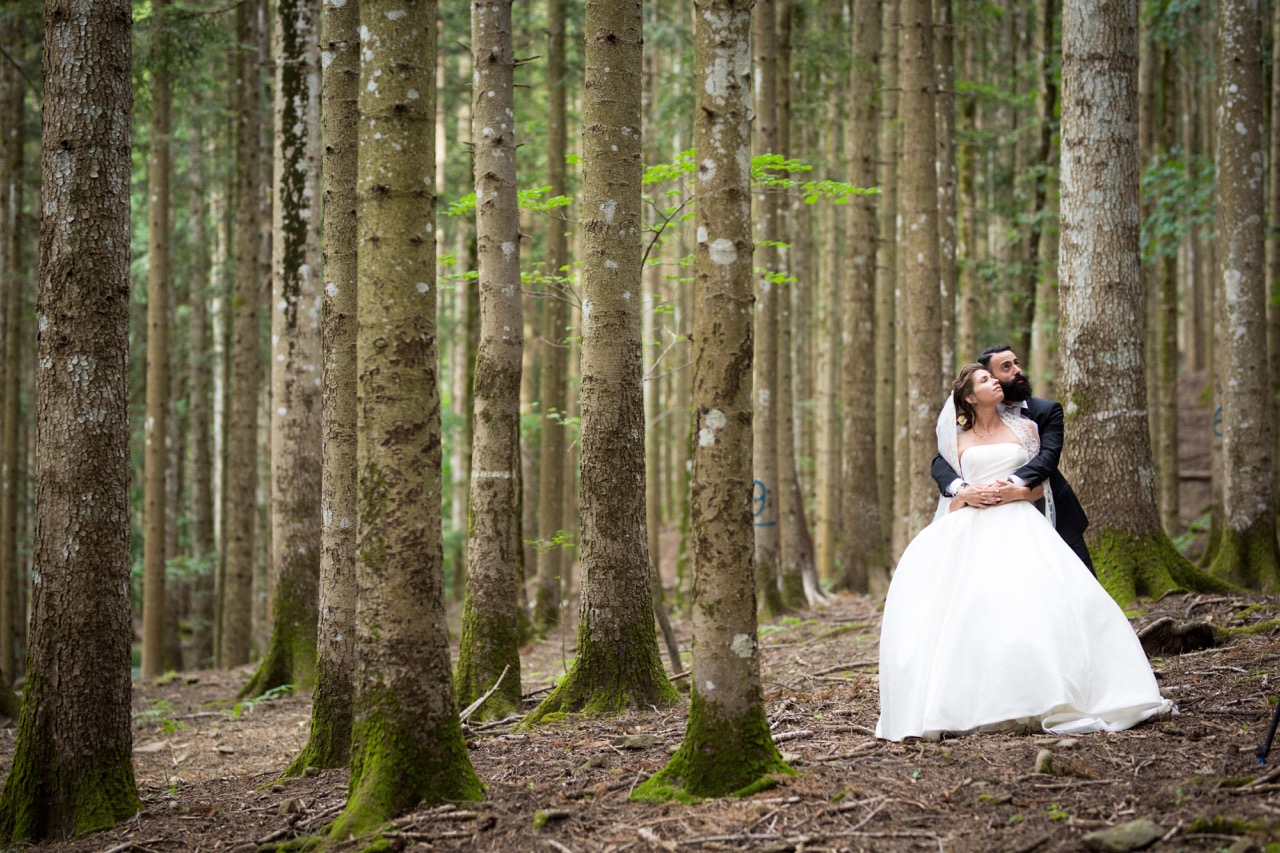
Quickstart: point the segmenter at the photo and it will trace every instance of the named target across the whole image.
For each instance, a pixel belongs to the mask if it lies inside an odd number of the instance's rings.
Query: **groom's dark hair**
[[[998,344],[989,347],[978,357],[977,361],[982,365],[984,369],[989,369],[991,358],[996,354],[1011,350],[1012,346],[1005,344]]]

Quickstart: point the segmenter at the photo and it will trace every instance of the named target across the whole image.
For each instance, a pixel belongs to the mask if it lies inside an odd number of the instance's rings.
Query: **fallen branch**
[[[460,717],[460,722],[465,723],[474,712],[479,709],[490,696],[498,689],[509,669],[509,665],[506,665],[495,683],[490,689],[461,712]]]

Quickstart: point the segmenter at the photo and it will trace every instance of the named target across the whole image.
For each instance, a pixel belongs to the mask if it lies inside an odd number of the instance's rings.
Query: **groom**
[[[1092,573],[1096,574],[1083,537],[1088,521],[1083,508],[1070,485],[1059,471],[1058,464],[1064,441],[1064,412],[1060,403],[1032,396],[1031,385],[1022,370],[1016,355],[1008,345],[995,345],[984,351],[977,360],[1001,383],[1004,393],[1003,408],[1020,410],[1022,416],[1031,418],[1037,424],[1041,444],[1039,453],[1011,475],[1008,482],[987,486],[967,484],[940,454],[934,458],[931,473],[945,497],[953,497],[965,490],[972,490],[967,496],[982,504],[1002,503],[1002,490],[1024,487],[1031,488],[1047,480],[1053,497],[1057,532]]]

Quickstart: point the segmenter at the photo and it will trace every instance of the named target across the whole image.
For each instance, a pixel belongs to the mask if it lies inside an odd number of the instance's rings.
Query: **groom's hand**
[[[991,487],[997,503],[1004,504],[1021,500],[1029,500],[1031,490],[1024,486],[1017,485],[1008,481],[996,481]]]
[[[1003,503],[997,488],[1002,484],[998,483],[980,485],[970,484],[961,489],[956,496],[962,499],[965,505],[977,508],[985,508]]]

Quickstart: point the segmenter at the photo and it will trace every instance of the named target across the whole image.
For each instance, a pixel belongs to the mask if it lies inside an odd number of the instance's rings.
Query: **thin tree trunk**
[[[237,106],[236,167],[235,271],[227,457],[226,564],[222,609],[221,666],[238,666],[248,661],[252,634],[254,546],[257,517],[257,431],[259,400],[258,336],[260,204],[259,197],[261,99],[257,51],[242,47],[237,54],[238,96]],[[245,4],[236,7],[237,43],[243,46],[256,45],[258,28],[257,6]]]
[[[214,654],[212,626],[214,617],[213,597],[217,555],[214,538],[211,398],[212,388],[208,301],[211,296],[209,285],[211,265],[209,247],[206,173],[203,128],[198,122],[194,124],[189,155],[191,182],[188,215],[192,262],[190,333],[191,337],[190,363],[191,505],[191,551],[197,574],[192,594],[192,663],[197,669],[211,665]]]
[[[955,28],[952,8],[953,0],[934,0],[935,33],[936,137],[940,315],[941,327],[941,358],[940,381],[945,389],[958,369],[957,353],[957,193],[958,175],[957,168],[955,67],[954,56]]]
[[[755,309],[754,364],[755,410],[753,460],[756,481],[755,552],[757,603],[764,617],[770,618],[784,611],[779,585],[780,541],[778,498],[781,483],[778,463],[777,346],[778,289],[774,281],[778,268],[778,251],[767,242],[777,240],[777,205],[772,191],[761,189],[754,196],[753,223],[758,242],[767,243],[756,251],[758,273]],[[776,28],[774,0],[757,0],[753,10],[754,62],[756,80],[753,155],[777,153],[776,93]]]
[[[736,159],[737,152],[750,149],[751,89],[749,39],[751,20],[749,0],[704,0],[697,5],[696,78],[707,83],[696,87],[695,147],[699,154],[698,242],[695,251],[695,280],[701,307],[694,335],[695,358],[694,403],[698,439],[694,449],[693,536],[696,601],[693,608],[694,652],[691,706],[683,744],[666,766],[637,789],[636,798],[664,800],[681,796],[722,796],[745,790],[770,773],[790,773],[773,744],[763,702],[753,589],[752,464],[751,324],[752,276],[751,198],[747,178]]]
[[[583,289],[581,557],[582,575],[577,654],[569,673],[526,720],[531,724],[554,712],[578,711],[599,714],[674,702],[677,695],[663,674],[654,628],[649,558],[644,521],[644,432],[640,334],[641,246],[636,238],[641,226],[641,52],[643,21],[640,0],[588,0],[586,7],[583,210],[584,214]]]
[[[937,450],[936,413],[945,394],[941,371],[941,322],[940,318],[938,222],[932,7],[929,0],[910,0],[902,6],[901,50],[903,161],[903,222],[908,319],[906,330],[910,342],[907,373],[909,453],[911,469],[908,530],[912,536],[929,522],[937,502],[936,487],[930,478],[917,476]]]
[[[543,464],[539,485],[537,538],[542,542],[538,555],[534,618],[537,629],[544,633],[560,622],[562,574],[571,562],[565,558],[567,545],[557,540],[562,528],[566,474],[568,354],[568,325],[572,292],[569,282],[567,233],[569,219],[552,212],[549,219],[546,252],[546,272],[550,281],[544,318],[544,352],[540,397],[543,416],[540,454]],[[553,196],[567,193],[565,156],[567,152],[565,37],[565,0],[548,0],[548,182]]]
[[[1266,351],[1266,305],[1263,167],[1262,37],[1259,4],[1241,0],[1224,0],[1219,6],[1218,176],[1216,181],[1217,285],[1221,289],[1223,312],[1217,370],[1223,377],[1221,398],[1223,467],[1227,475],[1222,479],[1223,529],[1210,571],[1252,590],[1273,591],[1280,586],[1280,554],[1276,540],[1275,496],[1271,462],[1271,395],[1266,360],[1257,356]]]
[[[47,326],[38,334],[39,362],[58,366],[37,373],[36,529],[33,550],[36,573],[28,676],[12,762],[0,799],[0,843],[64,839],[113,825],[141,810],[132,769],[129,566],[130,507],[128,382],[130,133],[132,90],[130,5],[122,0],[92,4],[47,0],[44,10],[43,115],[39,312]]]
[[[273,158],[272,333],[270,436],[270,571],[272,595],[271,635],[257,672],[242,689],[241,696],[256,696],[284,684],[309,689],[315,680],[321,523],[321,389],[320,302],[319,211],[313,206],[319,175],[320,72],[317,45],[319,7],[315,0],[281,0],[277,6],[275,86],[275,150]]]
[[[978,340],[978,326],[983,298],[983,288],[977,265],[980,255],[978,176],[982,160],[978,144],[972,140],[965,142],[963,149],[964,168],[960,173],[960,207],[964,211],[959,239],[963,247],[962,254],[967,262],[961,269],[959,284],[957,328],[957,361],[964,363],[975,358],[980,351]],[[970,93],[965,97],[962,107],[962,124],[973,129],[975,136],[981,129],[977,95]],[[967,80],[974,80],[974,63],[975,37],[971,31],[964,39],[962,77]]]
[[[357,452],[357,229],[356,202],[360,3],[324,3],[320,19],[321,37],[323,149],[321,167],[324,178],[322,337],[322,453],[319,609],[316,673],[309,740],[285,772],[286,777],[303,775],[308,767],[330,768],[347,766],[350,753],[354,691],[356,590]]]
[[[485,716],[502,717],[520,708],[520,668],[517,608],[521,556],[519,472],[520,464],[519,427],[524,325],[520,279],[520,226],[517,202],[516,137],[514,123],[514,67],[511,0],[476,0],[471,7],[471,43],[473,59],[473,147],[481,325],[474,380],[476,426],[473,441],[467,556],[468,569],[456,682],[459,703],[467,706],[503,679],[480,712]]]
[[[1052,399],[1056,397],[1058,307],[1056,277],[1056,264],[1052,262],[1056,244],[1046,238],[1045,219],[1056,213],[1056,204],[1050,200],[1051,189],[1047,174],[1038,174],[1034,180],[1034,197],[1031,210],[1032,219],[1030,262],[1036,282],[1035,311],[1031,333],[1031,364],[1037,378],[1037,391],[1043,397]],[[1056,149],[1052,146],[1057,119],[1057,86],[1052,58],[1058,44],[1055,32],[1055,21],[1058,17],[1054,0],[1039,0],[1037,14],[1039,25],[1036,50],[1038,84],[1039,144],[1036,162],[1043,165],[1046,173],[1056,164]]]
[[[148,163],[148,245],[146,387],[146,417],[144,431],[144,502],[145,508],[143,618],[141,675],[148,680],[164,673],[166,602],[166,494],[165,483],[168,458],[166,443],[169,402],[169,301],[170,297],[169,228],[171,155],[170,139],[172,92],[167,61],[153,61],[167,52],[163,18],[168,0],[156,0],[152,7],[154,30],[152,49],[151,95],[153,115]]]
[[[7,685],[17,671],[17,648],[26,645],[26,613],[18,607],[21,588],[18,569],[18,515],[22,486],[19,468],[22,446],[20,442],[22,357],[21,318],[23,306],[22,250],[25,234],[22,226],[23,172],[25,84],[15,68],[7,68],[8,98],[5,108],[13,130],[7,134],[0,152],[0,169],[8,174],[0,184],[2,213],[6,226],[0,230],[2,261],[0,265],[0,296],[3,300],[3,343],[5,356],[3,374],[3,411],[0,417],[0,555],[0,680],[0,700],[13,696]],[[10,22],[9,26],[16,30],[18,24]]]
[[[1267,244],[1267,270],[1266,281],[1270,283],[1267,291],[1269,378],[1274,404],[1271,414],[1273,436],[1272,455],[1272,484],[1280,483],[1280,401],[1273,393],[1280,388],[1280,306],[1277,302],[1277,291],[1280,287],[1280,3],[1273,3],[1274,15],[1271,37],[1272,41],[1269,159],[1269,218],[1270,228]]]
[[[877,480],[876,411],[866,403],[874,398],[877,377],[867,369],[866,355],[877,347],[874,309],[876,294],[876,195],[854,196],[849,205],[848,244],[851,272],[848,291],[843,303],[846,340],[841,372],[843,397],[841,481],[849,486],[843,500],[840,521],[841,588],[862,593],[886,584],[887,570],[880,506],[873,486]],[[854,0],[850,91],[859,94],[848,113],[849,167],[850,180],[857,186],[873,186],[876,177],[878,97],[875,84],[881,48],[881,3],[877,0]]]
[[[875,399],[877,456],[876,479],[883,534],[887,542],[892,538],[894,556],[901,551],[902,527],[896,508],[899,490],[895,486],[899,463],[905,463],[896,452],[899,379],[906,380],[898,370],[898,354],[905,354],[905,348],[899,347],[897,313],[900,299],[897,290],[898,163],[901,151],[901,137],[898,125],[898,5],[890,2],[882,4],[880,90],[878,176],[877,185],[880,190],[876,267],[876,344],[875,355],[876,395]]]
[[[358,272],[358,477],[359,513],[357,538],[356,685],[352,741],[352,769],[346,810],[335,820],[329,835],[336,842],[367,833],[408,809],[448,801],[481,799],[483,788],[470,763],[457,714],[451,677],[443,591],[441,439],[433,227],[435,218],[433,135],[437,7],[431,0],[406,7],[397,0],[362,0],[357,182]]]

